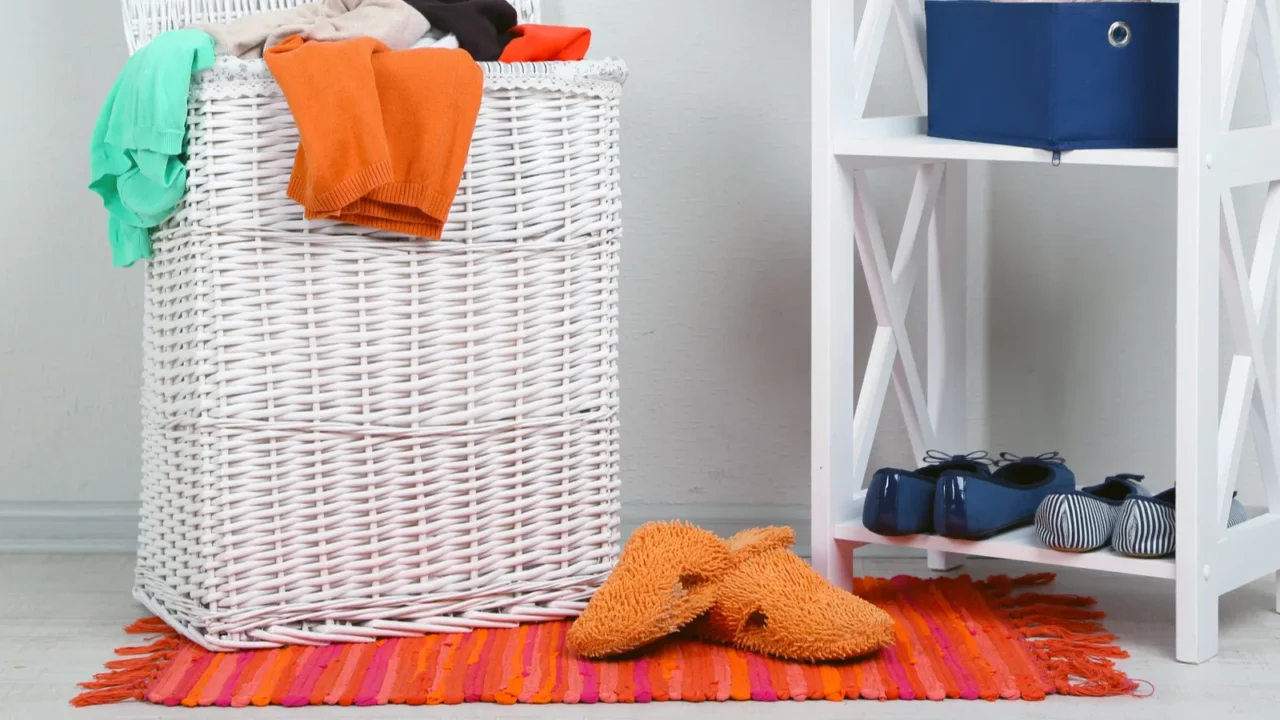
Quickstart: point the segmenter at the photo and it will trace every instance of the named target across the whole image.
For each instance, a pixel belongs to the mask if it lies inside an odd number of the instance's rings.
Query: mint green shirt
[[[90,146],[91,190],[100,195],[110,215],[108,227],[114,265],[124,267],[151,256],[150,230],[167,219],[185,192],[186,174],[184,159],[188,96],[192,74],[214,65],[214,39],[197,29],[170,31],[157,36],[130,58],[113,86],[99,116]]]

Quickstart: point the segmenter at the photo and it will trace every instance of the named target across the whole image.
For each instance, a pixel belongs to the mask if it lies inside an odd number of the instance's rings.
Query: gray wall
[[[0,154],[10,169],[0,181],[0,216],[5,217],[4,261],[0,263],[0,501],[122,500],[136,491],[138,472],[141,276],[139,270],[120,271],[112,269],[101,201],[85,189],[89,178],[87,148],[98,109],[126,57],[118,4],[99,0],[74,0],[70,2],[6,3],[8,36],[0,46],[0,59],[9,69],[0,74],[0,97],[6,98],[0,117]]]
[[[632,69],[623,100],[624,251],[621,284],[621,347],[624,501],[800,504],[807,501],[809,201],[808,3],[791,2],[799,12],[779,12],[777,1],[563,0],[546,4],[546,20],[593,28],[595,54],[623,57]],[[767,29],[768,46],[754,29]]]
[[[724,529],[747,522],[806,523],[808,492],[809,5],[801,0],[551,0],[545,19],[592,27],[596,54],[625,57],[634,71],[624,98],[623,153],[626,237],[621,287],[624,501],[629,519],[681,514]],[[0,526],[40,528],[30,514],[74,506],[91,517],[97,507],[127,508],[137,494],[141,271],[111,269],[101,204],[87,190],[86,146],[96,112],[125,56],[117,3],[99,0],[63,0],[57,3],[13,3],[3,59],[3,98],[22,98],[0,116],[0,152],[11,161],[0,203],[9,230],[0,280]],[[1169,172],[997,166],[992,175],[990,436],[998,449],[1065,452],[1083,480],[1118,471],[1146,472],[1161,488],[1172,481],[1173,182]],[[872,95],[879,112],[908,112],[896,90],[904,78],[892,33],[889,62]],[[882,172],[880,206],[891,238],[905,205],[909,176]],[[893,402],[872,463],[910,463]],[[865,301],[857,310],[862,353],[873,321]],[[1252,72],[1243,90],[1254,114],[1261,104]]]

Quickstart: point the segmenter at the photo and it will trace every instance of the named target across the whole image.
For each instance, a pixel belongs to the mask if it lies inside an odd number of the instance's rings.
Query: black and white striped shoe
[[[1034,526],[1041,541],[1049,548],[1069,552],[1087,552],[1104,547],[1111,542],[1114,528],[1123,503],[1129,497],[1150,495],[1139,483],[1141,475],[1121,474],[1106,478],[1103,483],[1081,489],[1049,495],[1040,503],[1035,516]]]
[[[1151,497],[1134,497],[1125,501],[1121,507],[1111,542],[1113,549],[1122,554],[1133,557],[1150,558],[1166,556],[1174,553],[1176,534],[1175,517],[1176,489],[1172,488]],[[1246,511],[1233,494],[1229,511],[1227,527],[1238,525],[1247,519]]]

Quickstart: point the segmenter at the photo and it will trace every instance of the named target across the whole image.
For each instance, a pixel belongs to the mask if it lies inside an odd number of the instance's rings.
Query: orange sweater
[[[382,43],[367,36],[339,42],[308,42],[296,35],[265,52],[266,63],[282,88],[299,129],[300,141],[287,195],[304,206],[306,218],[325,218],[439,240],[460,181],[482,97],[483,72],[465,51],[427,48],[392,52]]]

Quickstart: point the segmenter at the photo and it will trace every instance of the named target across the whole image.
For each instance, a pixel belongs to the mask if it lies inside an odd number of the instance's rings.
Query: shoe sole
[[[1128,557],[1138,559],[1159,559],[1173,556],[1173,553],[1159,554],[1147,554],[1125,553],[1119,551],[1115,551],[1119,554]]]
[[[937,534],[950,539],[965,540],[984,540],[1020,528],[1029,526],[1033,523],[1033,519],[1029,519],[978,533],[961,535],[948,535],[944,533]]]
[[[868,526],[864,526],[868,530],[878,535],[888,537],[903,537],[922,534],[932,534],[927,532],[915,532],[894,530],[888,531],[881,529]]]
[[[1046,547],[1055,551],[1076,554],[1083,554],[1097,551],[1103,548],[1107,547],[1107,544],[1092,548],[1073,548],[1057,547],[1046,545]]]

